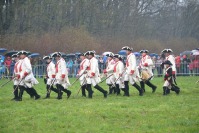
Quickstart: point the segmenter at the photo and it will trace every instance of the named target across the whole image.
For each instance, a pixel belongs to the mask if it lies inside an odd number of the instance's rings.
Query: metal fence
[[[193,64],[191,65],[187,63],[182,63],[176,67],[177,71],[177,76],[199,76],[199,64]],[[34,74],[36,78],[43,78],[46,74],[46,65],[33,65],[32,68],[33,74]],[[0,68],[0,78],[7,78],[12,77],[14,68],[14,65],[7,67],[5,65],[1,65]],[[163,75],[163,70],[160,65],[161,64],[156,63],[153,68],[153,72],[155,76],[160,77]],[[76,77],[77,74],[79,70],[79,65],[74,65],[69,68],[66,69],[68,69],[69,77]],[[106,66],[105,64],[101,63],[99,63],[99,67],[100,73],[102,73]]]

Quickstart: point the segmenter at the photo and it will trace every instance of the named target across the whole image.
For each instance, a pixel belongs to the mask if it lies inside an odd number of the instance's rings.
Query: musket
[[[85,72],[87,68],[86,68],[82,74],[71,84],[71,86],[79,80],[80,78]]]
[[[51,88],[53,85],[56,79],[54,78],[50,85],[48,89],[48,94],[50,94],[51,90]]]
[[[6,82],[0,86],[0,88],[4,86],[10,82],[16,78],[12,79],[11,79]]]
[[[20,84],[24,79],[23,77],[19,82],[15,88],[13,92],[14,93],[19,86]]]
[[[106,79],[110,78],[113,74],[114,73],[111,74],[104,79],[100,82],[98,83],[101,83],[105,81]]]
[[[77,95],[76,93],[76,97],[77,97],[82,87],[86,82],[86,78],[84,78],[84,80],[82,84],[78,90]]]
[[[115,81],[111,87],[114,87],[116,83],[121,77],[120,75]],[[123,75],[126,70],[126,66],[124,69],[125,70],[123,70],[121,75]]]

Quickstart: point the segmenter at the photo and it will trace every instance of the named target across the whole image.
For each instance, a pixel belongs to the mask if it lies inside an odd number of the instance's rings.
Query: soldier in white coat
[[[87,55],[88,55],[90,65],[89,63],[89,66],[87,70],[88,74],[89,79],[90,77],[91,83],[94,87],[94,88],[103,93],[105,99],[106,97],[107,99],[107,91],[106,91],[101,87],[97,84],[101,81],[100,76],[98,64],[98,60],[94,57],[94,52],[92,51],[88,51],[84,54]]]
[[[174,83],[174,84],[178,84],[176,82],[176,74],[177,74],[175,62],[175,58],[172,54],[173,51],[170,49],[165,49],[161,52],[163,52],[165,56],[165,61],[167,61],[167,60],[171,62],[172,66],[171,65],[172,71],[172,75]],[[169,94],[170,93],[170,89],[167,89],[167,93]],[[172,88],[171,90],[173,90]]]
[[[113,60],[114,54],[112,53],[110,53],[106,55],[108,59],[107,60],[107,65],[106,69],[103,70],[105,71],[103,71],[106,76],[106,77],[110,77],[106,79],[106,83],[109,87],[109,94],[112,94],[114,90],[115,93],[116,91],[115,92],[116,89],[114,85],[113,86],[115,79],[115,78],[113,74],[113,70],[115,63],[114,58]]]
[[[55,57],[56,61],[56,73],[55,71],[56,77],[55,75],[56,81],[56,86],[58,91],[58,95],[57,99],[62,99],[62,94],[63,94],[62,90],[63,91],[67,94],[67,98],[69,98],[71,94],[71,91],[67,89],[70,84],[68,77],[68,72],[66,67],[66,63],[64,59],[63,60],[62,56],[60,52],[56,52],[52,54],[52,57]]]
[[[139,95],[142,96],[143,96],[143,92],[142,88],[135,82],[139,82],[139,73],[138,69],[136,65],[136,58],[134,54],[132,52],[133,49],[127,46],[125,46],[121,49],[124,50],[126,50],[127,57],[126,62],[126,69],[124,79],[125,91],[127,92],[126,95],[127,96],[129,96],[129,87],[128,83],[130,82],[130,84],[136,88],[139,92]]]
[[[39,83],[34,76],[32,72],[32,68],[29,58],[27,56],[28,52],[26,51],[19,51],[18,54],[21,60],[20,62],[19,71],[19,75],[18,73],[17,78],[19,81],[19,89],[20,87],[19,99],[16,101],[22,101],[22,98],[24,90],[31,93],[35,98],[35,100],[36,100],[40,98],[40,94],[39,96],[36,91],[33,87],[35,85]]]
[[[150,82],[150,81],[153,76],[152,68],[153,66],[153,62],[150,56],[146,54],[150,51],[146,50],[141,50],[140,52],[142,55],[141,61],[140,62],[139,67],[141,70],[141,76],[142,78],[142,72],[144,75],[144,71],[147,75],[148,73],[148,78],[146,79],[141,78],[140,84],[142,89],[144,90],[145,93],[145,84],[147,84],[151,89],[152,87],[152,93],[153,93],[155,92],[157,87]]]
[[[114,57],[115,63],[113,69],[114,77],[115,81],[114,81],[116,88],[116,92],[118,96],[120,93],[120,89],[124,91],[124,96],[127,96],[127,93],[125,89],[124,82],[124,74],[125,76],[124,71],[125,71],[123,61],[122,63],[122,58],[119,54],[115,54]]]
[[[88,69],[90,62],[89,64],[89,60],[86,58],[84,53],[81,53],[80,56],[81,61],[80,66],[79,73],[78,71],[77,77],[82,76],[79,78],[82,91],[82,96],[85,97],[86,97],[86,92],[85,90],[89,91],[88,92],[88,98],[92,98],[93,91],[92,90],[91,85],[91,81],[89,77],[88,79],[87,70]]]
[[[14,85],[13,87],[14,91],[14,98],[11,100],[18,100],[19,96],[19,88],[18,86],[19,82],[19,78],[18,80],[17,75],[19,75],[20,71],[19,73],[20,64],[21,62],[19,61],[21,61],[18,55],[19,54],[14,54],[13,53],[12,58],[14,58],[15,64],[14,66],[13,77],[12,77]],[[27,91],[27,93],[31,96],[29,97],[34,97],[31,93],[31,91]]]
[[[50,98],[50,94],[51,90],[55,92],[56,93],[58,93],[58,90],[53,87],[53,86],[55,82],[55,65],[52,61],[52,57],[50,56],[45,56],[44,55],[43,60],[45,60],[47,65],[46,68],[46,75],[45,80],[48,80],[46,81],[46,85],[47,93],[45,99]]]

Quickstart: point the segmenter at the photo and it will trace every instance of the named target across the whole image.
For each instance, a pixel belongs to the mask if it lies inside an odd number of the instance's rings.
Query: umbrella
[[[194,51],[193,55],[199,55],[199,51],[195,52]]]
[[[8,50],[4,48],[0,48],[0,53],[2,53]]]
[[[154,57],[154,55],[157,59],[158,55],[159,54],[154,53],[150,53],[152,54],[149,54],[149,56]]]
[[[117,53],[120,55],[126,55],[126,50],[122,50]]]
[[[71,53],[70,54],[66,54],[65,56],[70,58],[75,57],[75,54]]]
[[[192,53],[192,51],[185,51],[180,54],[181,55],[191,55]]]
[[[35,58],[40,56],[40,54],[38,53],[33,53],[31,54],[27,57]]]
[[[140,53],[138,52],[134,52],[135,57],[136,56],[140,56]]]
[[[0,61],[5,61],[3,60],[6,58],[2,55],[0,55],[1,59]],[[3,62],[0,62],[1,63]]]
[[[78,56],[82,53],[79,52],[76,52],[75,55]]]
[[[101,55],[106,55],[111,53],[113,52],[105,52]]]
[[[17,53],[19,51],[10,51],[6,53],[5,56],[7,56],[11,57],[12,55]]]

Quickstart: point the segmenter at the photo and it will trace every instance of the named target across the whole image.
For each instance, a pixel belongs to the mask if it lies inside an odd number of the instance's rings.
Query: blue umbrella
[[[8,50],[4,48],[0,48],[0,53],[2,53]]]
[[[154,55],[157,59],[158,55],[159,54],[154,53],[150,53],[152,54],[149,54],[149,56],[154,57]]]
[[[6,53],[5,56],[7,56],[11,57],[12,55],[17,53],[19,51],[10,51]]]
[[[6,52],[7,50],[8,49],[2,48],[0,48],[0,53]]]
[[[140,56],[140,52],[134,52],[135,57],[136,56]]]
[[[3,61],[1,62],[0,62],[1,64],[4,60],[6,58],[2,55],[0,55],[1,59],[0,61]]]
[[[38,53],[33,53],[31,54],[27,57],[35,58],[40,56],[40,54]]]
[[[117,53],[120,55],[126,55],[126,50],[122,50]]]

